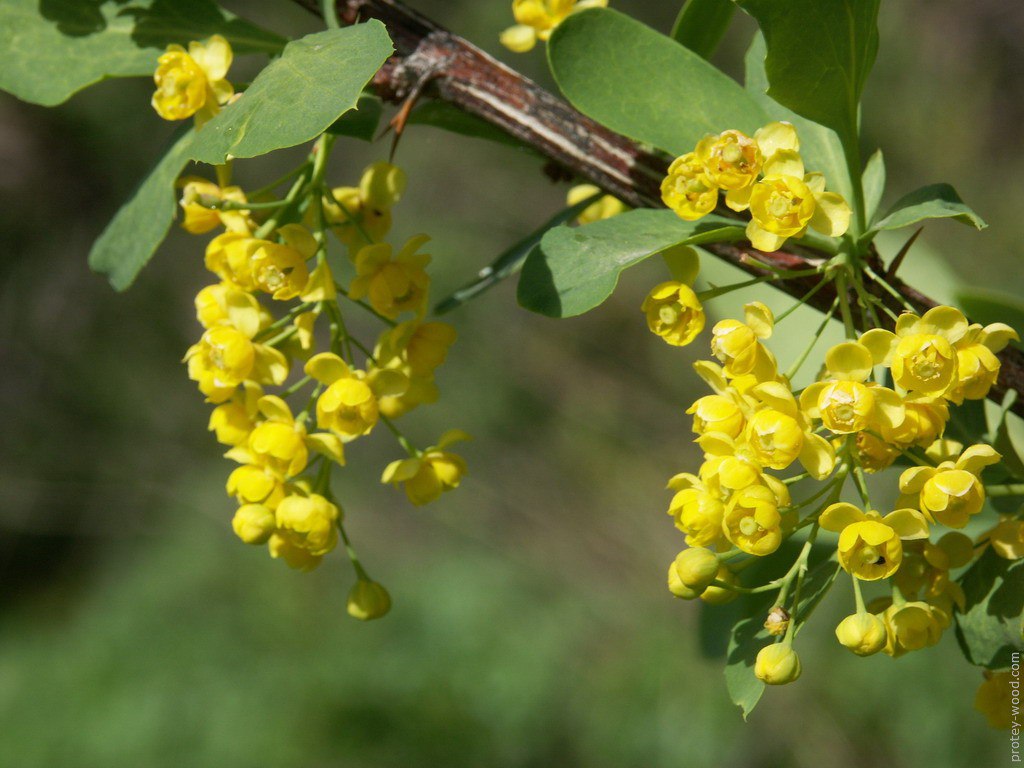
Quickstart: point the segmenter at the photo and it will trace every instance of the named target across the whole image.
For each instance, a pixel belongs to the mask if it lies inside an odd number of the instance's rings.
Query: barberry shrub
[[[668,591],[711,612],[734,600],[742,609],[730,633],[725,675],[730,695],[746,716],[769,686],[796,682],[803,672],[796,639],[826,596],[851,604],[833,636],[858,656],[920,652],[954,630],[966,660],[984,672],[974,703],[995,727],[1009,727],[1009,657],[1024,642],[1020,606],[1024,596],[1024,464],[1016,447],[1018,394],[1003,370],[1007,360],[1019,369],[1017,330],[1003,322],[973,323],[955,306],[933,306],[895,277],[921,226],[943,217],[981,230],[985,225],[948,184],[923,185],[881,212],[886,173],[880,150],[864,163],[860,100],[878,48],[877,0],[687,0],[668,36],[607,7],[607,0],[513,0],[513,23],[498,38],[515,55],[543,47],[562,95],[582,113],[661,158],[664,169],[635,168],[660,191],[660,200],[611,193],[583,157],[565,207],[433,310],[436,315],[478,296],[497,281],[519,273],[518,299],[525,309],[554,317],[578,316],[607,300],[624,269],[657,255],[667,271],[640,306],[646,325],[669,349],[707,343],[711,357],[692,366],[708,393],[685,407],[704,461],[670,477],[668,512],[685,546],[668,568]],[[328,29],[292,41],[220,9],[213,0],[137,1],[128,14],[118,0],[80,6],[6,0],[0,7],[0,88],[28,102],[50,106],[105,78],[153,77],[152,110],[181,127],[161,159],[99,237],[88,260],[118,290],[127,290],[175,222],[199,238],[210,283],[196,294],[197,341],[183,353],[186,372],[210,407],[209,429],[235,466],[225,474],[226,493],[238,503],[231,525],[238,538],[296,569],[311,570],[338,548],[348,554],[355,573],[347,611],[361,621],[385,616],[392,598],[362,565],[345,530],[346,510],[331,485],[350,453],[376,433],[394,441],[396,456],[371,480],[394,486],[414,505],[427,505],[460,485],[468,463],[450,447],[469,436],[457,428],[423,442],[405,435],[406,416],[440,399],[438,372],[457,337],[455,328],[432,317],[429,235],[389,238],[408,180],[392,156],[402,129],[418,122],[491,138],[496,131],[478,117],[417,107],[420,82],[390,122],[397,137],[370,166],[340,183],[327,178],[327,160],[342,142],[379,139],[384,108],[372,85],[395,50],[387,22],[407,13],[399,4],[364,0],[368,17],[343,27],[331,2],[319,5]],[[758,22],[741,85],[707,61],[738,8]],[[256,189],[233,183],[235,164],[302,144],[310,148],[296,168]],[[701,260],[736,252],[750,279],[718,286],[700,278]],[[761,300],[736,303],[734,291],[753,286],[792,293],[793,306],[775,313]],[[235,55],[266,58],[266,65],[250,83],[231,78]],[[809,330],[784,321],[804,304],[821,310],[820,324]],[[380,323],[375,338],[359,338],[345,321],[360,312]],[[781,337],[797,341],[803,350],[783,367],[772,347]],[[903,246],[886,253],[875,236],[902,230]],[[846,339],[821,350],[823,334],[835,322]],[[721,319],[708,328],[709,302]]]

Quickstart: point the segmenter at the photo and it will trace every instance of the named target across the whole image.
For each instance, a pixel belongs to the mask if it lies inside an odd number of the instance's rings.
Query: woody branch
[[[385,23],[398,51],[376,75],[372,85],[383,100],[400,104],[421,95],[444,100],[492,124],[575,176],[586,180],[634,207],[664,207],[658,190],[670,160],[598,124],[552,94],[463,39],[396,0],[336,0],[338,16],[346,25],[373,18]],[[766,254],[742,242],[702,245],[704,250],[756,276],[767,274],[763,264],[777,270],[805,270],[823,264],[830,256],[790,244],[788,250]],[[1024,392],[1024,353],[1010,346],[1002,352],[1000,377],[988,396],[999,403],[1008,391]],[[886,282],[920,313],[938,304],[897,277],[889,275]],[[809,292],[819,278],[813,276],[770,281],[771,285],[799,299]],[[866,274],[862,276],[866,289],[897,314],[904,310],[903,303]],[[829,310],[837,296],[834,282],[813,294],[807,303],[823,312]],[[874,250],[865,261],[875,274],[884,275],[887,270]],[[292,0],[319,16],[319,0]],[[1024,417],[1024,398],[1018,398],[1011,410]],[[854,317],[866,326],[866,312]],[[858,298],[851,294],[850,301],[856,306]]]

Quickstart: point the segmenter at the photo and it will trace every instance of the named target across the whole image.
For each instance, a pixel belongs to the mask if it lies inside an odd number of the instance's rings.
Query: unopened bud
[[[719,561],[717,556],[709,549],[702,547],[691,547],[680,552],[675,559],[675,567],[682,583],[699,593],[703,592],[715,578],[719,569]]]
[[[256,545],[266,543],[274,531],[276,523],[274,513],[268,508],[261,504],[247,504],[239,507],[232,520],[232,526],[235,533],[244,543]]]
[[[389,612],[391,605],[391,600],[388,592],[382,585],[376,582],[360,578],[350,591],[347,603],[347,610],[350,616],[363,621],[368,621],[382,617]]]
[[[754,673],[757,678],[770,685],[780,685],[793,682],[798,679],[801,673],[801,664],[797,654],[788,643],[784,642],[764,647],[760,650],[756,658]]]
[[[884,648],[886,641],[886,630],[884,622],[876,615],[864,612],[851,615],[842,620],[835,630],[836,636],[840,643],[858,656],[868,656],[876,653]]]

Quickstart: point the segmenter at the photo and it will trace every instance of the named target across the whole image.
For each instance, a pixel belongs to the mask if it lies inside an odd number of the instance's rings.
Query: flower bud
[[[269,539],[275,528],[275,515],[270,509],[262,504],[245,504],[237,510],[232,520],[232,526],[235,533],[245,544],[263,544]]]
[[[706,603],[713,605],[722,605],[731,602],[737,598],[739,593],[725,587],[713,586],[709,586],[700,594],[700,598]],[[732,585],[737,583],[736,577],[725,565],[721,565],[715,578],[719,581]]]
[[[886,631],[884,622],[876,615],[864,612],[851,615],[842,620],[835,630],[836,636],[840,643],[858,656],[868,656],[876,653],[884,648],[886,643]]]
[[[360,578],[350,591],[347,602],[347,610],[350,616],[363,621],[368,621],[382,617],[389,612],[391,605],[391,600],[388,592],[382,585],[371,580]]]
[[[764,627],[771,636],[782,636],[787,631],[790,620],[790,613],[782,606],[777,605],[773,607],[764,623]]]
[[[794,682],[801,675],[801,664],[798,656],[788,643],[779,643],[762,648],[758,653],[755,664],[755,676],[767,684],[772,685],[780,685]]]
[[[400,199],[405,189],[407,181],[405,173],[398,167],[386,162],[380,161],[368,167],[361,178],[359,190],[362,199],[366,205],[373,209],[380,210],[389,208]]]
[[[681,551],[675,560],[675,568],[682,583],[688,587],[699,593],[703,592],[715,578],[719,569],[719,561],[716,555],[709,549],[702,547],[692,547]]]
[[[668,589],[676,597],[687,600],[692,600],[698,597],[699,593],[687,586],[682,582],[675,566],[675,561],[668,567]]]

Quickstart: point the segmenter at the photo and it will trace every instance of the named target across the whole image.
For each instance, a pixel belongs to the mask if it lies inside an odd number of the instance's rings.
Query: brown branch
[[[669,159],[611,131],[463,39],[395,0],[337,0],[339,18],[349,24],[374,17],[386,25],[398,51],[375,76],[374,87],[383,100],[400,103],[428,83],[428,95],[451,103],[497,127],[564,168],[634,207],[663,207],[659,190]],[[764,253],[745,243],[721,243],[701,246],[720,258],[754,275],[766,274],[760,263],[779,269],[805,270],[825,262],[829,256],[796,246],[785,252]],[[1002,363],[999,379],[989,396],[998,402],[1011,389],[1024,394],[1024,353],[1012,346],[999,355]],[[910,306],[922,312],[938,304],[896,277],[887,280]],[[816,276],[770,282],[774,287],[800,299],[816,284]],[[900,301],[864,274],[865,288],[897,315],[905,309]],[[826,312],[836,298],[834,283],[815,293],[807,303]],[[872,252],[866,261],[877,276],[888,273],[876,252]],[[319,14],[319,0],[293,0],[315,14]],[[1024,417],[1024,398],[1019,398],[1012,410]]]

